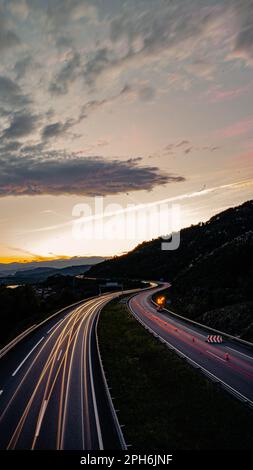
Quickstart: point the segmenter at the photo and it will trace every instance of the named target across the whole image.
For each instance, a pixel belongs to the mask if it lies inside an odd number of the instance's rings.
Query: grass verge
[[[105,369],[114,400],[115,408],[120,410],[119,417],[120,423],[125,425],[124,432],[127,444],[133,444],[133,449],[151,450],[174,450],[178,449],[205,450],[217,449],[226,450],[253,449],[253,429],[252,425],[253,413],[243,405],[210,381],[143,329],[129,312],[127,306],[117,301],[111,301],[102,311],[98,326],[99,343]]]

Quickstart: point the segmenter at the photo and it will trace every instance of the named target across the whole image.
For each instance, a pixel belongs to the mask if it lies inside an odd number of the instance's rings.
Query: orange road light
[[[163,296],[161,296],[157,298],[156,301],[159,306],[164,306],[165,304],[166,298]]]

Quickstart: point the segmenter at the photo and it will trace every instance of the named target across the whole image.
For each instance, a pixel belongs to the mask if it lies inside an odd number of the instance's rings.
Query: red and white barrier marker
[[[207,340],[208,343],[212,343],[212,344],[214,343],[219,344],[223,343],[223,340],[222,336],[218,335],[208,335]]]

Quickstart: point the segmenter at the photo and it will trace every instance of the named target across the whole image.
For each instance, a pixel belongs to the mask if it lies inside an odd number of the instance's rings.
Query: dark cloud
[[[5,76],[0,76],[0,103],[1,103],[12,106],[23,106],[28,104],[31,102],[30,98],[26,95],[22,93],[20,86],[9,78]]]
[[[69,84],[74,81],[78,74],[78,70],[80,66],[80,53],[74,52],[72,56],[65,63],[54,79],[49,86],[49,90],[52,94],[61,95],[66,94],[68,91]]]
[[[208,150],[206,151],[214,152],[220,149],[220,147],[218,146],[203,146],[205,147],[201,147],[203,148],[199,150]]]
[[[27,73],[32,66],[33,64],[33,60],[31,56],[25,56],[17,61],[14,67],[14,71],[16,75],[16,79],[19,80],[23,78]]]
[[[177,143],[171,143],[167,145],[164,149],[165,156],[166,155],[175,155],[178,148],[179,149],[180,149],[190,145],[190,141],[186,140],[182,140]]]
[[[64,122],[59,121],[48,125],[43,128],[42,131],[41,136],[42,134],[42,139],[48,140],[49,139],[55,138],[60,136],[66,132],[77,123],[77,121],[73,119],[69,119]]]
[[[20,40],[16,33],[10,30],[6,25],[4,19],[4,13],[0,4],[0,51],[4,51],[5,49],[9,49],[17,46],[20,44]]]
[[[132,98],[136,99],[137,98],[143,101],[150,101],[155,95],[155,90],[150,85],[143,83],[139,83],[135,84],[127,84],[117,93],[107,98],[99,100],[91,100],[82,105],[80,114],[77,122],[79,122],[86,118],[92,113],[107,106],[112,105],[122,98]]]
[[[73,45],[73,41],[72,38],[65,35],[61,35],[57,37],[56,37],[55,41],[56,47],[58,47],[60,49],[72,49]]]
[[[108,48],[104,47],[94,51],[92,55],[88,59],[86,62],[83,75],[84,75],[85,80],[89,85],[93,85],[96,80],[101,74],[101,73],[107,69],[109,69],[114,66],[118,62],[114,59],[110,58],[110,52]]]
[[[131,67],[139,67],[143,64],[156,60],[164,53],[176,59],[182,60],[189,57],[193,54],[194,48],[199,46],[199,41],[207,39],[211,41],[210,31],[226,9],[225,5],[217,3],[212,7],[204,2],[194,0],[190,2],[159,2],[159,7],[156,2],[141,2],[137,5],[126,1],[124,10],[112,19],[110,25],[110,38],[112,46],[108,43],[102,47],[97,48],[87,59],[84,70],[84,76],[87,83],[91,86],[104,72],[119,71]],[[125,53],[118,53],[116,45],[124,40]],[[203,64],[197,64],[200,71],[203,77]],[[205,73],[208,66],[208,60],[205,64]]]
[[[19,150],[22,145],[22,143],[18,141],[12,141],[8,142],[4,142],[1,146],[0,144],[0,153],[4,155],[9,152],[14,152]]]
[[[0,109],[0,117],[9,117],[11,114],[11,110],[9,110],[1,106]]]
[[[181,147],[187,145],[188,145],[191,143],[187,140],[184,140],[180,141],[177,145],[176,143],[176,147]]]
[[[197,146],[192,143],[188,140],[184,139],[185,140],[182,140],[177,143],[171,143],[167,145],[164,149],[164,154],[167,155],[171,155],[175,156],[177,152],[179,150],[185,154],[189,154],[193,151],[207,151],[214,152],[220,149],[220,147],[218,146],[209,145],[203,146]]]
[[[17,112],[13,114],[10,123],[8,127],[3,130],[1,137],[4,139],[15,139],[26,136],[32,133],[37,127],[38,122],[40,119],[40,117],[31,113],[28,111],[24,111],[22,112]]]
[[[138,166],[138,161],[131,159],[127,161],[111,160],[106,160],[101,157],[81,157],[77,158],[72,155],[59,157],[57,153],[52,151],[44,154],[42,158],[32,158],[28,156],[21,158],[10,154],[8,160],[0,157],[1,172],[0,179],[0,196],[17,195],[40,195],[44,194],[59,195],[67,194],[70,195],[84,195],[88,196],[116,194],[132,191],[143,190],[151,190],[157,186],[175,182],[185,181],[183,177],[179,176],[164,174],[160,173],[157,167],[142,167]]]
[[[54,0],[48,2],[46,11],[47,17],[48,22],[52,29],[61,30],[65,29],[68,24],[70,20],[79,20],[82,18],[89,18],[95,11],[94,0]],[[32,2],[32,0],[29,1]]]
[[[237,33],[235,38],[234,51],[235,56],[238,56],[250,61],[253,60],[253,0],[238,0],[235,5],[236,13],[238,22],[237,29]]]

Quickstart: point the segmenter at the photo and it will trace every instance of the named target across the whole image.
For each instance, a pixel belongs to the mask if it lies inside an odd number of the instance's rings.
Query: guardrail
[[[103,381],[107,397],[108,402],[113,420],[120,444],[122,450],[127,450],[128,447],[125,440],[121,427],[112,399],[107,381],[105,373],[101,355],[100,350],[97,330],[99,318],[101,311],[103,307],[102,307],[98,313],[96,318],[95,331],[96,342],[99,361]]]
[[[63,313],[70,308],[80,305],[87,301],[91,300],[97,296],[93,296],[82,300],[65,307],[59,310],[44,320],[39,323],[32,326],[25,330],[12,340],[0,350],[0,360],[6,354],[15,346],[26,337],[31,333],[40,327],[47,322],[48,322],[55,317],[60,314]]]
[[[113,420],[120,444],[122,450],[127,450],[130,445],[127,445],[123,434],[121,425],[120,425],[116,410],[115,409],[106,377],[102,359],[100,351],[98,336],[98,332],[97,331],[99,318],[102,310],[105,306],[101,307],[96,316],[95,333],[96,343],[98,355],[99,362],[103,381],[106,393],[109,406]],[[127,295],[131,296],[128,298],[132,298],[137,292],[142,291],[153,289],[153,286],[142,289],[138,289],[126,291],[120,294],[115,298],[119,298],[118,299]]]
[[[180,357],[184,359],[191,365],[196,369],[201,370],[202,373],[215,383],[220,385],[224,389],[252,409],[253,409],[253,402],[235,389],[210,372],[202,366],[192,359],[173,346],[167,341],[143,322],[135,313],[128,302],[128,307],[132,314],[139,323],[156,338],[162,343],[166,345],[169,349],[173,351]]]
[[[192,324],[197,326],[208,331],[209,332],[213,332],[228,338],[232,341],[241,343],[245,345],[246,346],[253,348],[253,343],[249,342],[250,341],[243,340],[235,336],[231,335],[227,333],[213,328],[195,321],[183,316],[176,313],[166,308],[162,308],[173,316],[189,324]],[[153,300],[152,296],[150,296],[151,302],[156,306],[158,306],[156,302]]]

